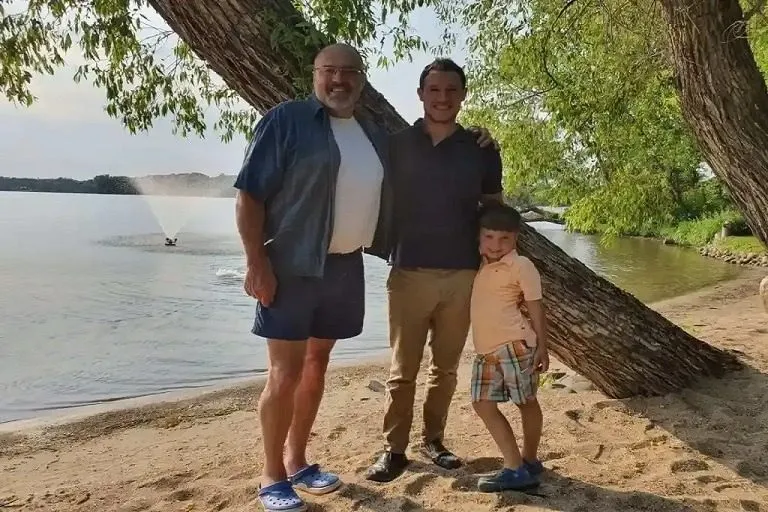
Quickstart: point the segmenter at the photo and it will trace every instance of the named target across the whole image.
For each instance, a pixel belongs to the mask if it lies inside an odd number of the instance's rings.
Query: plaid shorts
[[[501,347],[492,353],[483,355],[478,354],[474,360],[471,382],[471,398],[473,402],[480,401],[506,402],[510,401],[519,405],[525,404],[536,396],[539,374],[531,371],[533,364],[535,349],[527,346],[524,341],[516,341]]]

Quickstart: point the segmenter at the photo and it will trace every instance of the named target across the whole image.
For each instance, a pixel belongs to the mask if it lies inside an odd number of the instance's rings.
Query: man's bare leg
[[[285,468],[290,475],[307,466],[306,450],[311,432],[324,392],[325,378],[331,351],[335,343],[335,340],[324,340],[312,338],[308,342],[304,360],[302,376],[299,384],[295,391],[293,406],[294,406],[293,417],[288,434],[285,450]]]
[[[287,475],[283,460],[283,449],[293,417],[295,393],[301,379],[307,347],[307,341],[268,340],[269,367],[267,381],[259,402],[259,414],[263,439],[264,463],[262,475],[262,485],[266,486],[286,479]]]

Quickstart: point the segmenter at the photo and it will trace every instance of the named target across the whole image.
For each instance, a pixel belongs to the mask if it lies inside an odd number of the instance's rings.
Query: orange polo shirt
[[[471,319],[473,343],[477,354],[489,354],[507,343],[522,340],[530,347],[536,346],[536,334],[527,318],[521,313],[520,304],[525,301],[541,300],[542,294],[540,274],[529,259],[513,251],[496,262],[485,264],[481,267],[475,278],[471,300]]]

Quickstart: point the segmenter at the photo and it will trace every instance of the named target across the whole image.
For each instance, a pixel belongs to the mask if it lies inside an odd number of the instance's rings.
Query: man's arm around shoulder
[[[493,204],[504,204],[502,177],[503,175],[503,166],[500,153],[495,147],[481,148],[484,153],[485,166],[482,185],[482,191],[481,202],[483,206],[489,206]]]

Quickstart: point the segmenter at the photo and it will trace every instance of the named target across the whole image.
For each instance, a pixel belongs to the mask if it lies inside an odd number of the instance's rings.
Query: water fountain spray
[[[177,235],[185,225],[196,209],[201,197],[208,195],[207,191],[191,183],[185,183],[180,180],[188,180],[188,175],[154,175],[138,178],[132,178],[132,183],[148,204],[165,237],[164,246],[175,247],[178,241]]]

